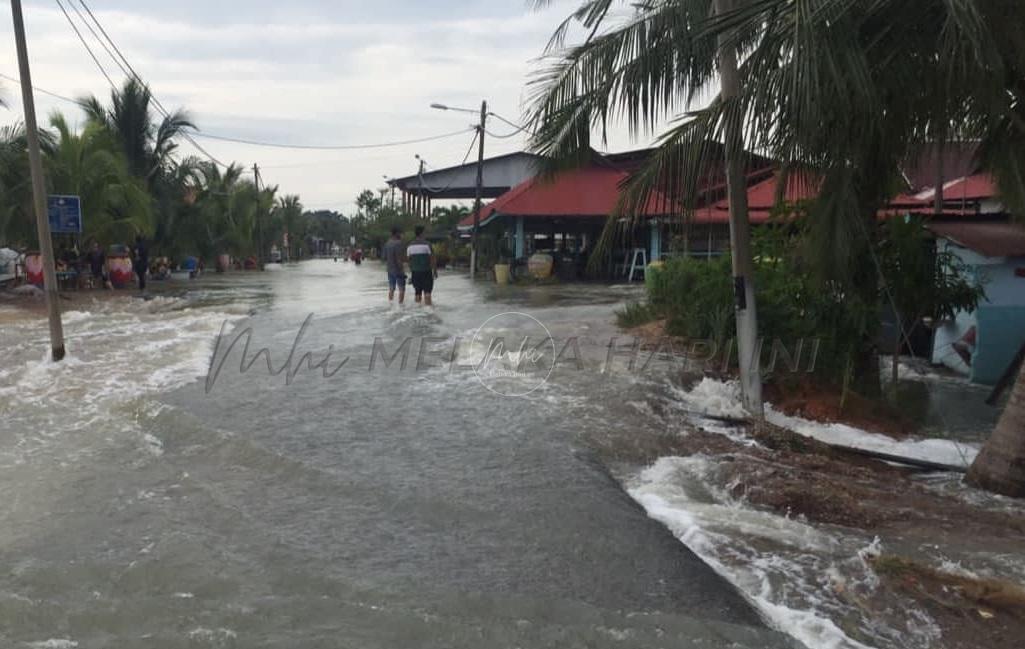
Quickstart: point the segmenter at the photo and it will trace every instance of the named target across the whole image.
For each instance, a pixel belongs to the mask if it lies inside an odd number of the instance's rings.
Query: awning
[[[1003,222],[970,223],[960,222],[936,222],[927,224],[928,228],[937,235],[987,257],[1010,257],[1025,256],[1025,226]]]

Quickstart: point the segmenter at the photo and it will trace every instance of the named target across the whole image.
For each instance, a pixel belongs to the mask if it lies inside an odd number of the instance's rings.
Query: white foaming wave
[[[766,404],[765,411],[766,419],[773,424],[829,444],[835,444],[957,466],[969,466],[979,451],[976,445],[950,440],[933,438],[898,440],[841,423],[823,423],[785,414],[777,410],[770,404]],[[689,391],[673,386],[672,392],[684,405],[698,412],[714,416],[743,418],[747,416],[741,402],[740,387],[736,380],[722,381],[705,377]],[[729,428],[706,427],[713,432],[723,432]]]
[[[740,591],[762,614],[771,626],[797,639],[809,647],[833,649],[874,649],[848,635],[831,619],[830,612],[839,617],[850,613],[845,604],[813,580],[830,572],[819,558],[825,548],[842,549],[839,541],[798,521],[744,507],[742,503],[718,501],[724,494],[714,494],[711,499],[687,479],[698,479],[709,470],[711,460],[700,456],[663,458],[627,482],[628,491],[652,518],[664,524],[683,543]],[[855,551],[851,550],[858,562],[863,562]]]
[[[54,440],[76,432],[90,432],[77,443],[65,445],[60,451],[65,462],[91,452],[87,439],[127,432],[135,435],[140,449],[149,455],[163,452],[158,440],[141,432],[139,421],[116,410],[123,405],[157,392],[175,389],[196,381],[207,372],[215,340],[222,327],[228,333],[242,316],[218,310],[173,309],[149,315],[111,311],[95,314],[76,315],[67,322],[67,355],[61,363],[49,362],[45,339],[38,341],[40,357],[27,357],[23,346],[12,348],[12,354],[22,359],[0,368],[0,401],[7,402],[8,407],[0,406],[0,416],[18,433],[0,444],[0,466],[20,464],[51,446]]]
[[[62,638],[52,638],[47,640],[28,643],[28,647],[35,649],[74,649],[80,646],[78,642],[70,639]]]
[[[739,382],[731,381],[726,382],[706,377],[689,390],[685,390],[675,385],[671,387],[673,394],[687,406],[698,413],[718,417],[745,418],[747,414],[741,402]]]
[[[766,409],[766,419],[773,424],[826,443],[840,445],[956,466],[969,466],[979,452],[979,448],[975,445],[951,440],[934,438],[897,440],[884,435],[868,432],[846,424],[817,422],[798,417],[786,415],[767,404]]]

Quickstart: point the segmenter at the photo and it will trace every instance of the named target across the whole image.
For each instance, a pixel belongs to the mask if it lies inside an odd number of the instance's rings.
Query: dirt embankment
[[[759,443],[748,446],[723,435],[698,429],[683,435],[672,432],[623,438],[608,433],[592,441],[609,463],[650,464],[660,457],[702,454],[715,458],[718,469],[712,480],[735,497],[786,516],[801,517],[811,523],[855,528],[881,537],[884,547],[970,548],[973,552],[1021,555],[1025,550],[1025,519],[1011,510],[978,506],[967,499],[943,493],[915,478],[915,471],[843,451],[770,424],[748,425],[742,432]],[[893,602],[912,600],[929,613],[941,629],[945,649],[1020,649],[1025,646],[1025,588],[1008,581],[945,572],[912,556],[883,555],[870,561],[880,579],[880,587],[864,605],[868,611],[893,608]],[[853,397],[841,409],[839,396],[811,383],[768,386],[766,398],[786,413],[821,421],[836,421],[901,438],[914,432],[914,425],[883,405]],[[656,345],[665,332],[660,322],[630,330],[648,345]],[[686,350],[681,341],[673,347]]]

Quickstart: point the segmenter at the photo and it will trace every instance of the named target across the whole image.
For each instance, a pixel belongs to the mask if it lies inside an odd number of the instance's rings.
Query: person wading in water
[[[407,255],[411,272],[411,278],[415,294],[416,303],[423,303],[428,306],[432,306],[432,293],[434,280],[437,275],[435,258],[430,244],[423,238],[424,226],[418,225],[415,229],[415,238],[410,244],[407,250]]]
[[[404,269],[405,257],[401,235],[401,229],[397,226],[393,226],[391,230],[391,237],[383,249],[383,255],[387,270],[388,283],[389,287],[388,295],[389,303],[394,300],[396,288],[398,289],[398,304],[403,305],[406,286],[406,277]]]
[[[133,268],[138,278],[139,291],[145,291],[146,285],[146,278],[149,263],[148,250],[144,239],[141,235],[137,235],[135,239],[135,246],[133,250]]]

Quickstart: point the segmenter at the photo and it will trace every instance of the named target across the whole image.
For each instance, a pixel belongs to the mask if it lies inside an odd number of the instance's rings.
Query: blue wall
[[[980,305],[976,312],[977,326],[977,344],[972,363],[972,378],[974,382],[990,385],[995,384],[1010,363],[1025,340],[1025,306],[1000,306]]]

